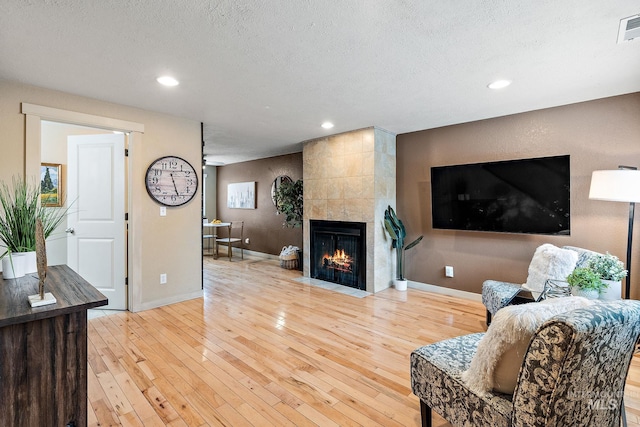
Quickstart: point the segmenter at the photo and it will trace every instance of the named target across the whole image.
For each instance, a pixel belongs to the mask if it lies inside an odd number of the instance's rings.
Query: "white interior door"
[[[67,257],[68,265],[109,299],[109,304],[102,308],[111,309],[126,309],[126,290],[125,279],[126,275],[125,172],[124,134],[100,134],[102,135],[68,136],[67,200],[74,201],[68,220]]]

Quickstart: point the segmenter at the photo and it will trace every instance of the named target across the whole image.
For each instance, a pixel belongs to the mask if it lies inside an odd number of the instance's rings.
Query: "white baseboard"
[[[277,255],[269,254],[245,249],[244,252],[249,255],[251,256],[268,259],[275,260],[279,260],[279,256]],[[236,249],[234,251],[234,256],[237,251],[239,251],[240,250]]]
[[[200,290],[192,293],[179,295],[161,299],[148,302],[141,304],[139,308],[136,312],[143,311],[160,307],[176,303],[198,298],[202,298],[204,294],[204,290]]]
[[[277,255],[270,254],[244,249],[245,255],[262,258],[266,259],[279,260],[279,256]],[[219,259],[228,255],[227,251],[228,247],[219,244],[218,253]],[[236,247],[232,247],[233,257],[241,255],[240,249]],[[209,255],[204,255],[207,256]]]
[[[438,286],[419,282],[408,281],[408,287],[415,289],[421,290],[444,295],[457,297],[470,300],[481,302],[482,298],[481,294]]]

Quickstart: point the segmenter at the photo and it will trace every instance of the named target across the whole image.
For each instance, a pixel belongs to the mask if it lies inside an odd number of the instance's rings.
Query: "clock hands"
[[[175,190],[177,195],[179,196],[179,194],[175,181],[173,177],[173,173],[170,173],[170,174],[174,187]]]
[[[166,206],[180,206],[190,201],[195,197],[198,187],[198,179],[196,171],[186,160],[175,156],[165,156],[157,159],[148,167],[145,179],[146,190],[151,198],[160,204]],[[173,186],[173,191],[169,190]]]

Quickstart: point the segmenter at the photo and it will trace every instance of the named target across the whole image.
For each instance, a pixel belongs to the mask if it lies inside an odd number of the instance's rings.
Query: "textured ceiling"
[[[616,45],[619,19],[640,13],[640,3],[636,0],[441,1],[431,0],[267,0],[257,1],[235,0],[1,0],[0,5],[0,78],[11,80],[202,121],[205,126],[206,151],[210,160],[229,163],[300,151],[302,141],[374,125],[397,134],[640,91],[640,40]],[[182,83],[176,88],[159,87],[154,78],[171,73]],[[512,79],[513,85],[501,91],[490,91],[485,85],[498,78]],[[319,126],[328,119],[336,124],[329,132]]]

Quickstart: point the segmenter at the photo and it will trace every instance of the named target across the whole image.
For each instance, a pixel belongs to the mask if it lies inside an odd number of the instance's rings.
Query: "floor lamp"
[[[631,269],[631,260],[634,214],[635,202],[640,202],[640,172],[636,167],[626,166],[619,166],[618,170],[604,170],[594,171],[592,175],[589,195],[589,199],[621,202],[625,202],[629,203],[629,220],[627,244],[626,267],[628,272],[625,283],[625,298],[630,299]]]

